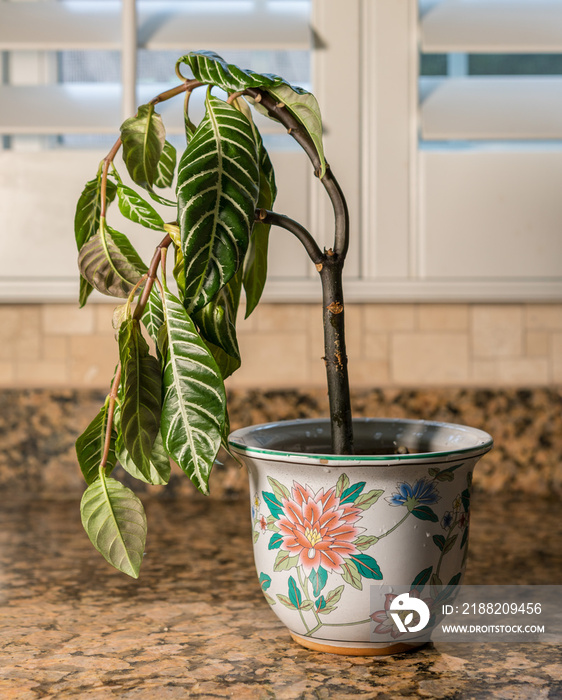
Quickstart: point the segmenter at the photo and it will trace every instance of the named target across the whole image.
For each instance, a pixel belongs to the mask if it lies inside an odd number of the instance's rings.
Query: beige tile
[[[362,339],[364,319],[363,318],[363,306],[358,304],[350,304],[345,306],[345,330],[347,354],[349,359],[360,359],[363,355]],[[308,305],[307,312],[306,328],[309,341],[310,357],[315,358],[324,354],[324,342],[323,319],[322,309],[320,305]]]
[[[15,363],[15,373],[14,382],[19,386],[45,387],[60,386],[68,385],[68,367],[65,361],[19,361]]]
[[[393,334],[391,349],[391,379],[399,384],[456,384],[466,383],[469,377],[468,335],[463,333],[444,332],[438,333],[400,333]]]
[[[306,329],[307,317],[307,309],[306,305],[296,304],[262,304],[254,312],[257,331],[266,331],[279,332],[284,331],[289,332],[302,331]]]
[[[562,385],[562,333],[556,333],[552,335],[551,344],[551,353],[552,379],[555,384]]]
[[[102,303],[91,306],[94,312],[94,332],[98,334],[114,334],[115,330],[113,327],[113,318],[116,307],[121,306],[121,303],[114,302],[112,303]],[[81,312],[85,310],[81,308]]]
[[[365,359],[371,361],[384,361],[388,362],[389,352],[389,335],[386,333],[376,333],[366,332],[363,337],[363,354]]]
[[[42,359],[49,361],[66,361],[68,356],[69,338],[65,336],[45,336],[42,341]]]
[[[99,335],[92,336],[76,336],[71,338],[70,347],[70,381],[75,386],[109,388],[115,367],[118,362],[118,346],[113,336]]]
[[[523,310],[521,306],[515,305],[483,305],[471,307],[471,315],[472,352],[475,358],[512,357],[522,356],[523,352]]]
[[[27,360],[33,361],[40,359],[41,349],[41,341],[40,312],[38,307],[30,306],[22,306],[19,310],[19,329],[14,341],[14,345],[15,359],[22,361]]]
[[[528,329],[539,330],[553,330],[562,331],[562,304],[530,304],[525,307],[525,324]]]
[[[530,386],[543,385],[549,383],[549,364],[547,358],[503,358],[499,360],[498,371],[500,382],[502,384],[516,386],[526,385]]]
[[[499,376],[499,359],[474,359],[470,364],[470,373],[471,383],[479,386],[498,385],[500,381]]]
[[[15,376],[15,368],[14,363],[10,362],[0,362],[0,386],[12,386],[14,382]]]
[[[250,387],[293,387],[306,384],[308,380],[307,373],[308,365],[307,341],[305,332],[295,334],[281,333],[256,333],[243,334],[239,338],[242,361],[241,367],[232,378],[229,386]]]
[[[390,384],[390,369],[388,360],[374,360],[362,360],[349,363],[349,375],[350,385],[352,389],[369,389]]]
[[[418,326],[421,331],[464,331],[468,330],[469,324],[469,308],[467,304],[422,304],[418,310]]]
[[[364,320],[366,333],[367,332],[402,331],[412,330],[415,328],[416,308],[413,304],[370,304],[364,306]]]
[[[42,326],[43,332],[47,335],[85,335],[93,333],[95,328],[95,313],[93,305],[80,309],[76,305],[64,304],[47,304],[42,307]]]
[[[525,331],[525,354],[529,357],[546,357],[549,355],[550,347],[550,335],[548,332],[540,331]]]

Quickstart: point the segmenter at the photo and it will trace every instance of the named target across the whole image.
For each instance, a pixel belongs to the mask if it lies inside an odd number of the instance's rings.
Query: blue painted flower
[[[411,511],[415,508],[421,505],[431,505],[436,503],[440,498],[433,481],[429,481],[425,479],[420,479],[412,486],[407,481],[397,485],[397,493],[393,493],[387,500],[392,506],[405,506]]]
[[[453,521],[454,516],[453,512],[449,511],[447,511],[443,516],[442,520],[441,521],[441,525],[444,530],[448,530],[450,528]]]

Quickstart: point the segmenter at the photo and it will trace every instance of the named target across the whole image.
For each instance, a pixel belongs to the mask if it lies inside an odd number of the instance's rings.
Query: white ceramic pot
[[[443,586],[460,584],[467,556],[472,471],[478,459],[492,448],[492,438],[485,432],[461,425],[394,419],[354,419],[355,456],[329,455],[330,427],[328,419],[310,419],[258,425],[234,431],[229,438],[231,449],[241,457],[249,471],[255,561],[259,580],[266,599],[296,641],[309,648],[344,654],[366,655],[394,653],[419,646],[422,638],[413,625],[399,630],[390,607],[397,593],[407,586],[411,596],[425,601],[431,609],[431,592]]]

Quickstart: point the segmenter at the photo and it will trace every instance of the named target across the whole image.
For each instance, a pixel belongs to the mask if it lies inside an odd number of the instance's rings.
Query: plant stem
[[[145,308],[156,277],[157,270],[162,260],[162,252],[169,247],[172,241],[171,237],[168,233],[156,248],[152,258],[150,266],[148,270],[146,283],[134,313],[134,318],[138,320],[141,318]]]
[[[284,215],[263,209],[256,210],[256,220],[267,224],[276,225],[285,229],[291,232],[298,238],[305,248],[310,258],[315,265],[322,265],[325,257],[314,239],[307,229],[306,229],[298,222]]]
[[[395,530],[408,518],[412,511],[408,511],[404,517],[390,529],[385,533],[377,537],[379,541],[382,538],[387,536]]]
[[[103,471],[108,460],[111,444],[111,439],[115,406],[119,386],[121,377],[121,364],[119,363],[116,370],[115,376],[113,380],[109,396],[109,401],[107,419],[107,423],[102,458],[100,464],[100,471]]]

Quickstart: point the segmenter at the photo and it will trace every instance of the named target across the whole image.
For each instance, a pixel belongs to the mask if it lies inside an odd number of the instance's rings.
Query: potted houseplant
[[[120,358],[104,406],[77,441],[78,460],[88,486],[81,501],[82,523],[93,544],[114,567],[137,578],[146,539],[146,520],[140,499],[110,474],[118,461],[129,474],[151,484],[167,483],[172,458],[203,494],[208,492],[208,477],[221,444],[247,464],[251,483],[253,533],[259,580],[265,595],[298,641],[309,647],[344,653],[388,653],[422,641],[415,625],[393,627],[393,591],[383,586],[407,584],[410,596],[434,603],[459,582],[466,558],[471,475],[475,461],[491,447],[490,436],[474,429],[420,421],[352,420],[345,343],[342,271],[350,238],[346,200],[323,154],[321,116],[314,96],[278,77],[241,69],[208,52],[190,52],[176,63],[180,85],[154,98],[121,125],[121,135],[79,198],[75,222],[80,272],[80,303],[84,306],[92,289],[125,300],[114,314]],[[252,426],[230,434],[224,382],[240,365],[235,322],[243,288],[248,316],[258,304],[266,279],[269,226],[283,226],[298,238],[318,270],[322,286],[326,365],[330,419]],[[334,245],[323,251],[302,224],[272,210],[277,190],[272,166],[249,106],[280,122],[304,150],[333,205],[335,222]],[[151,261],[145,264],[126,236],[108,223],[108,206],[115,200],[124,217],[161,234]],[[176,168],[176,150],[167,140],[157,104],[182,94],[187,146]],[[189,98],[194,89],[206,89],[205,116],[197,126],[190,118]],[[113,161],[120,148],[133,188],[124,183]],[[167,200],[161,192],[175,181],[177,199]],[[169,222],[160,215],[151,200],[170,208]]]

